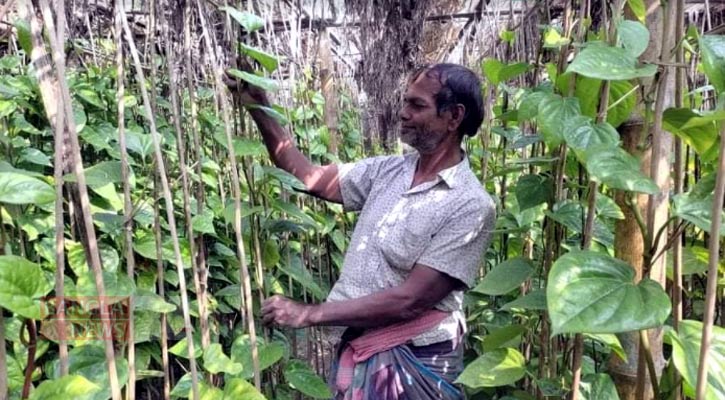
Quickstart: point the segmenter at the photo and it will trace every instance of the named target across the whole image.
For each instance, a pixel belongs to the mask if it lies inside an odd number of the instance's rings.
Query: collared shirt
[[[403,283],[416,263],[435,269],[459,280],[471,289],[477,278],[481,258],[490,240],[495,221],[495,205],[471,170],[466,156],[459,164],[439,172],[436,179],[411,188],[419,154],[415,152],[401,156],[386,156],[369,158],[358,162],[338,166],[344,210],[360,212],[344,261],[341,275],[329,294],[327,301],[338,301],[362,297]],[[452,313],[435,328],[415,338],[412,344],[421,346],[457,338],[460,325],[465,331],[465,318],[463,314],[463,291],[452,292],[437,304],[435,308]]]

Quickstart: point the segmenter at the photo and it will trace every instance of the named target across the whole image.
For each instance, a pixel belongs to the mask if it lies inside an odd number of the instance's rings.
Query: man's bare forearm
[[[313,165],[308,160],[297,148],[292,139],[287,133],[285,129],[273,118],[266,114],[263,110],[257,109],[250,109],[249,112],[261,133],[263,140],[273,162],[278,167],[292,174],[304,182],[305,175],[308,174]]]
[[[308,321],[310,325],[343,326],[365,328],[373,328],[411,319],[416,317],[431,306],[423,306],[412,297],[404,294],[398,287],[355,299],[311,305],[309,307]]]

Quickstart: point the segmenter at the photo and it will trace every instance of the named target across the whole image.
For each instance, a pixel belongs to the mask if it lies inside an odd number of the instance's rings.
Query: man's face
[[[399,113],[401,121],[401,140],[423,154],[434,152],[442,141],[455,132],[449,132],[448,128],[450,116],[450,112],[442,112],[438,115],[434,97],[442,87],[437,78],[429,78],[424,71],[412,82],[408,86],[403,101],[403,105]]]

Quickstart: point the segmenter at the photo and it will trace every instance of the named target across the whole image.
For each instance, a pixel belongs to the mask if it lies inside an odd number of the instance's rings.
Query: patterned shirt
[[[339,165],[339,175],[344,210],[361,212],[346,253],[340,278],[332,288],[327,301],[338,301],[361,297],[402,284],[416,263],[435,269],[459,280],[470,289],[477,278],[481,258],[490,240],[495,221],[495,204],[472,172],[466,156],[459,164],[439,172],[436,179],[411,188],[419,154],[415,152],[401,156],[387,156],[368,158],[356,163]],[[435,328],[413,339],[413,345],[421,346],[453,339],[458,335],[460,325],[465,332],[465,318],[463,314],[463,291],[455,290],[437,304],[435,308],[452,313]],[[341,333],[339,329],[333,332],[333,340]]]

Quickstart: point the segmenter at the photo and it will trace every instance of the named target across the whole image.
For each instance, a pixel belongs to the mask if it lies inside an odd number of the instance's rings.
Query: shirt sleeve
[[[451,216],[440,230],[432,236],[430,243],[416,263],[435,269],[459,280],[469,288],[473,287],[478,277],[479,264],[490,242],[495,223],[495,207],[491,198],[487,197],[479,201],[473,201],[462,207]]]
[[[375,157],[367,158],[355,163],[346,163],[338,165],[338,173],[339,181],[343,202],[343,207],[345,211],[360,211],[363,207],[381,170],[390,158],[390,156]]]

